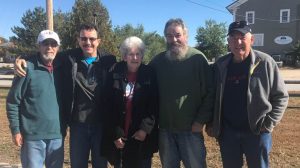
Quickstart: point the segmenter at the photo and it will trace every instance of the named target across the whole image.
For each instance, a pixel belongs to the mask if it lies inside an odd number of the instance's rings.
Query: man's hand
[[[136,131],[132,137],[133,138],[140,141],[144,141],[146,137],[147,133],[144,131],[140,129],[141,130]]]
[[[23,143],[23,138],[21,134],[22,133],[18,133],[14,135],[13,134],[12,140],[15,145],[19,147],[21,147]]]
[[[194,122],[192,126],[192,132],[197,132],[202,133],[203,131],[203,124],[197,123],[199,122]]]
[[[269,133],[269,131],[263,126],[262,128],[261,126],[260,133]]]
[[[26,76],[26,72],[24,68],[22,67],[27,67],[27,64],[25,60],[20,58],[19,56],[18,58],[16,58],[14,66],[14,72],[17,76],[22,77]]]

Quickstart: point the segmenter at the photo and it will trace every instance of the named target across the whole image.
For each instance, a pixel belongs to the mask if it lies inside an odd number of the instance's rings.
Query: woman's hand
[[[144,131],[140,129],[141,130],[136,131],[132,137],[133,138],[140,141],[144,141],[146,137],[147,133]]]

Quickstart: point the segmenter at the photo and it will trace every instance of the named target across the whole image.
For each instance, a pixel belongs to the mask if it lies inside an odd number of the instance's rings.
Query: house
[[[293,45],[298,41],[300,41],[300,0],[236,0],[231,4],[226,7],[229,12],[233,15],[233,20],[236,21],[242,20],[246,20],[250,26],[252,30],[255,40],[253,47],[255,49],[260,50],[269,54],[280,59],[289,58],[285,54],[290,51]]]

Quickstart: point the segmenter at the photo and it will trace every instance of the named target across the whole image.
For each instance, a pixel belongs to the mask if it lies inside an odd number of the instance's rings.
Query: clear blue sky
[[[227,26],[233,19],[232,15],[227,11],[226,7],[234,1],[232,0],[101,0],[102,4],[106,7],[109,13],[113,26],[122,26],[128,23],[132,24],[134,27],[141,23],[144,27],[146,32],[150,32],[157,31],[161,36],[162,34],[165,22],[169,19],[179,17],[183,19],[187,25],[189,30],[189,43],[192,47],[196,44],[195,37],[197,28],[205,25],[205,20],[212,19],[218,22],[226,22]],[[25,12],[30,9],[31,10],[39,6],[46,8],[46,0],[10,0],[1,2],[0,9],[1,13],[0,18],[0,36],[8,39],[10,37],[15,35],[10,31],[13,26],[22,26],[20,21]],[[53,4],[54,10],[60,9],[65,12],[67,11],[71,11],[75,0],[53,0]]]

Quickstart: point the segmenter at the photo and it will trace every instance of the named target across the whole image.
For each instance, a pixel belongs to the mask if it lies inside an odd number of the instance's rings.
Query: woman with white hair
[[[158,127],[157,123],[158,113],[158,94],[155,73],[150,67],[142,63],[143,58],[145,51],[145,46],[142,40],[137,37],[133,36],[125,39],[120,47],[120,52],[123,60],[113,66],[108,76],[104,91],[106,95],[102,103],[105,109],[106,120],[104,137],[103,142],[102,154],[116,167],[139,168],[150,168],[152,156],[158,149]]]

